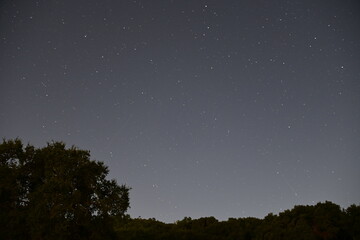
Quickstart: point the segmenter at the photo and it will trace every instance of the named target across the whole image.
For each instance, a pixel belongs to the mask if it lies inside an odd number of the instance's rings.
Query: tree
[[[347,208],[345,212],[346,214],[346,221],[345,225],[348,233],[351,235],[353,240],[360,240],[360,205],[357,205],[353,204]]]
[[[129,188],[124,185],[119,186],[116,181],[106,179],[108,168],[101,162],[90,160],[90,153],[75,147],[66,148],[64,143],[60,142],[49,143],[46,147],[37,149],[29,144],[24,148],[20,139],[4,141],[0,146],[0,180],[1,232],[4,239],[22,238],[37,239],[93,239],[115,237],[111,222],[113,216],[122,217],[129,207]]]

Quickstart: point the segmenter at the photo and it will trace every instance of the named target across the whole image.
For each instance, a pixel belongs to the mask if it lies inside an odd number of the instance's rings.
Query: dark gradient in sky
[[[134,217],[155,218],[162,221],[171,222],[185,217],[214,216],[219,219],[250,216],[262,217],[271,212],[276,213],[297,204],[313,204],[319,201],[329,200],[346,207],[350,204],[360,202],[360,134],[360,3],[355,0],[298,0],[280,1],[258,0],[192,1],[188,0],[130,1],[93,0],[63,1],[48,0],[36,1],[1,1],[0,44],[0,137],[11,138],[18,137],[37,146],[43,146],[49,141],[57,139],[90,151],[94,159],[104,161],[109,167],[111,177],[132,187],[130,215]]]

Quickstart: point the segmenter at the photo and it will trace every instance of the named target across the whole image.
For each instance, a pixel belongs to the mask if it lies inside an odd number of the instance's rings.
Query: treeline
[[[264,219],[250,218],[232,218],[227,221],[219,221],[213,217],[209,217],[197,219],[185,218],[172,224],[163,223],[153,219],[131,219],[126,213],[129,207],[129,194],[130,188],[125,185],[118,185],[115,180],[107,180],[108,168],[101,162],[91,160],[89,152],[74,147],[68,148],[61,142],[53,142],[42,148],[36,148],[29,144],[25,146],[18,138],[14,140],[4,140],[0,145],[0,240],[57,240],[80,239],[93,240],[103,239],[124,240],[168,240],[186,239],[197,240],[273,240],[291,239],[316,240],[360,240],[360,206],[354,205],[342,210],[337,204],[329,202],[319,203],[314,206],[296,206],[291,210],[287,210],[277,215],[269,213]]]
[[[252,218],[231,218],[226,221],[219,221],[213,217],[206,217],[198,219],[192,219],[187,217],[182,220],[172,224],[167,224],[151,219],[136,219],[124,218],[116,223],[114,227],[119,239],[130,240],[140,239],[155,240],[183,240],[187,239],[198,240],[300,240],[360,240],[360,205],[352,205],[346,209],[341,209],[338,205],[327,201],[313,206],[295,206],[293,209],[282,212],[277,215],[270,213],[264,219]]]

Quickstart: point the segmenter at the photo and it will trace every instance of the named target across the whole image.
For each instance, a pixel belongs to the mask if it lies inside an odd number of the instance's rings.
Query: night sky
[[[53,0],[9,0],[0,2],[0,138],[19,138],[40,148],[50,141],[63,141],[69,146],[74,145],[91,152],[92,159],[103,161],[109,166],[109,178],[115,178],[119,184],[125,183],[132,188],[130,196],[131,208],[128,213],[133,217],[152,218],[167,222],[173,222],[187,216],[194,218],[213,216],[223,221],[231,217],[263,217],[270,212],[276,213],[297,205],[310,205],[328,200],[345,207],[360,202],[360,2],[355,0],[290,0],[286,1],[252,0],[158,0],[154,1],[70,0],[57,1]]]

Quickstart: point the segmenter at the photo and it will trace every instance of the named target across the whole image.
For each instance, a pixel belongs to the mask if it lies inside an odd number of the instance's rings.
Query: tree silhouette
[[[53,142],[42,148],[37,149],[29,144],[25,147],[19,139],[4,141],[0,146],[0,204],[1,208],[0,225],[3,239],[95,239],[106,236],[110,238],[114,235],[111,222],[113,216],[123,217],[129,206],[129,188],[124,185],[118,186],[115,180],[107,180],[108,168],[101,162],[90,160],[89,152],[73,147],[66,149],[65,144],[61,142]]]
[[[179,239],[208,240],[226,240],[230,239],[249,240],[284,240],[288,239],[299,240],[360,240],[360,205],[352,205],[342,210],[340,206],[328,201],[311,206],[296,206],[290,210],[286,210],[277,214],[269,213],[264,219],[250,218],[230,218],[226,221],[219,221],[213,217],[205,217],[197,219],[185,218],[172,224],[163,223],[153,219],[132,218],[125,214],[129,206],[129,188],[124,185],[119,186],[114,180],[107,180],[108,168],[101,162],[90,160],[90,155],[88,151],[80,150],[75,147],[67,148],[63,142],[54,142],[41,149],[30,145],[24,146],[19,139],[2,141],[0,145],[0,239],[116,239],[129,240],[148,239],[175,240]]]

